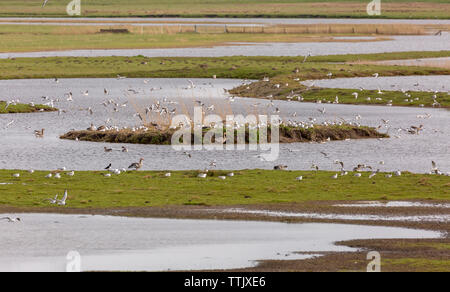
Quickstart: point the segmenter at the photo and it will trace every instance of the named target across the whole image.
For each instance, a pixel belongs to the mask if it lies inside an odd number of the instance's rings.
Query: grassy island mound
[[[8,104],[8,103],[4,101],[0,101],[0,114],[21,113],[25,113],[44,112],[57,111],[57,109],[44,105],[20,104],[22,103],[12,104]]]
[[[279,132],[279,137],[280,143],[313,142],[335,141],[351,139],[384,138],[389,138],[388,134],[380,133],[374,128],[369,127],[344,124],[345,125],[329,125],[331,126],[318,125],[308,128],[296,127],[281,125]],[[142,144],[165,145],[171,144],[171,140],[175,130],[171,129],[163,130],[158,130],[154,128],[133,131],[129,129],[116,130],[90,131],[92,130],[70,131],[59,138],[63,139],[96,142],[119,143]],[[203,138],[212,129],[203,128]],[[249,134],[246,130],[245,137],[246,143],[249,143]],[[268,138],[270,143],[271,132],[269,127],[268,132]],[[235,142],[236,144],[238,134],[235,129]],[[194,134],[192,134],[191,141],[194,141]],[[212,142],[216,142],[213,136]]]

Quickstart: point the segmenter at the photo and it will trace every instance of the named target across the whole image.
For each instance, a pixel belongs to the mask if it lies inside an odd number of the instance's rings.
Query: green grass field
[[[103,77],[115,77],[119,75],[128,77],[169,78],[180,78],[184,77],[197,78],[210,78],[215,75],[219,78],[260,79],[266,76],[271,77],[289,74],[297,68],[301,71],[296,76],[302,80],[310,79],[327,78],[326,75],[331,72],[337,77],[370,76],[374,73],[378,73],[382,76],[448,74],[446,69],[420,67],[377,65],[340,64],[329,64],[336,62],[364,61],[400,59],[446,57],[450,56],[450,51],[443,51],[439,52],[424,52],[392,53],[369,55],[328,56],[311,58],[303,64],[304,57],[224,57],[217,58],[201,57],[179,57],[151,58],[142,56],[130,57],[60,57],[0,59],[0,79],[53,78],[51,77],[67,78],[84,77],[88,78]]]
[[[50,172],[37,172],[33,174],[23,171],[0,170],[0,183],[13,183],[9,185],[0,185],[0,205],[14,207],[44,207],[50,205],[43,200],[62,194],[66,188],[69,192],[68,206],[76,208],[102,208],[177,205],[225,205],[298,202],[328,200],[448,200],[450,196],[450,178],[445,176],[436,176],[416,174],[405,174],[400,177],[387,178],[381,173],[369,180],[367,172],[360,178],[354,177],[352,173],[336,180],[330,178],[336,172],[280,171],[256,170],[235,171],[235,177],[229,177],[225,180],[219,180],[218,175],[227,175],[227,171],[214,171],[205,179],[197,178],[197,171],[182,171],[172,172],[172,177],[164,177],[165,172],[129,172],[108,178],[103,176],[104,172],[76,172],[74,178],[63,174],[61,179],[48,179],[44,177]],[[21,178],[13,178],[13,173],[21,173]],[[299,175],[303,175],[303,181],[295,181]]]
[[[49,107],[50,106],[40,105],[35,105],[33,106],[29,104],[21,104],[11,105],[7,106],[6,102],[0,101],[0,114],[24,113],[30,113],[42,111],[56,111],[57,109]]]
[[[291,42],[340,41],[331,39],[335,36],[346,35],[341,33],[330,34],[270,33],[218,33],[216,29],[214,33],[177,32],[178,27],[162,27],[162,34],[157,27],[145,27],[142,32],[138,27],[127,27],[131,33],[99,33],[105,26],[66,26],[38,25],[34,26],[16,25],[0,25],[0,52],[19,52],[86,49],[115,49],[168,48],[210,47],[232,43]],[[124,26],[113,26],[113,28],[124,28]]]
[[[367,17],[366,8],[369,1],[363,0],[333,0],[325,1],[303,0],[195,0],[139,0],[135,1],[115,0],[83,0],[82,5],[82,17],[99,17],[108,16],[112,17],[151,16],[213,17],[339,17]],[[418,0],[413,2],[405,0],[383,0],[383,11],[381,17],[390,18],[449,18],[449,3],[445,0]],[[66,16],[65,12],[66,6],[70,1],[49,1],[45,8],[41,8],[43,1],[31,0],[0,0],[0,16],[27,16],[46,17]]]

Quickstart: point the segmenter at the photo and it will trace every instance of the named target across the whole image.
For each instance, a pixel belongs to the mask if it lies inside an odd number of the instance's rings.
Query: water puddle
[[[346,204],[337,204],[333,206],[340,207],[362,207],[360,208],[369,207],[378,207],[387,208],[392,207],[401,208],[405,207],[428,208],[450,208],[450,204],[427,203],[419,202],[396,201],[384,202],[378,202],[368,201],[366,202],[362,202]]]
[[[66,256],[69,251],[77,251],[81,256],[81,267],[83,271],[154,271],[220,269],[242,268],[255,266],[258,260],[283,259],[303,259],[328,251],[356,251],[348,247],[334,245],[333,242],[356,239],[429,238],[438,238],[442,235],[438,232],[400,228],[351,225],[339,224],[292,224],[265,222],[230,221],[208,220],[186,220],[135,218],[46,214],[21,214],[22,223],[0,222],[0,232],[2,236],[0,243],[0,271],[64,271],[67,263]],[[296,252],[308,252],[313,254],[306,255],[296,254]]]
[[[258,210],[235,209],[226,209],[221,212],[228,213],[234,213],[245,214],[260,215],[272,217],[279,217],[300,218],[313,219],[336,220],[370,221],[391,221],[414,222],[440,222],[445,223],[450,222],[450,215],[445,214],[443,215],[428,215],[406,216],[375,215],[365,214],[342,214],[308,213],[279,212],[278,211]]]

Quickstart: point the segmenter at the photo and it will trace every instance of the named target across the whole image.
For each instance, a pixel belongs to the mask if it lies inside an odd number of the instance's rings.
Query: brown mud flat
[[[327,140],[336,141],[351,139],[386,138],[389,138],[389,135],[378,132],[375,128],[367,127],[346,125],[326,126],[318,125],[308,129],[280,126],[279,133],[279,137],[280,143],[313,142],[322,142]],[[97,131],[84,130],[80,131],[71,131],[61,136],[60,139],[96,142],[119,143],[142,144],[167,145],[171,144],[172,135],[174,134],[175,130],[161,130],[135,131],[127,130]],[[250,140],[248,131],[245,132],[245,143],[249,143]],[[271,132],[269,128],[267,135],[270,143]],[[235,131],[235,144],[237,141],[238,133]],[[203,133],[203,137],[210,130],[206,129]],[[190,141],[195,141],[193,133]],[[211,140],[214,144],[215,140],[213,136]]]
[[[275,261],[261,261],[258,266],[253,268],[232,270],[235,272],[366,272],[368,263],[367,256],[369,252],[376,251],[380,254],[381,260],[381,272],[448,272],[450,269],[450,238],[443,238],[441,239],[400,239],[378,240],[358,240],[339,242],[336,243],[337,245],[346,246],[358,249],[358,252],[341,252],[323,253],[323,256],[303,260]]]

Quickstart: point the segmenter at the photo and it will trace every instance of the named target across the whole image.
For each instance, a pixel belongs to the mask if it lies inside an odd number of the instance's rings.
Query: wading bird
[[[44,137],[44,133],[45,129],[40,129],[42,130],[35,130],[34,133],[37,138],[42,138]]]
[[[136,171],[142,168],[144,159],[142,157],[139,162],[135,163],[133,163],[127,168],[130,169],[135,169]]]

